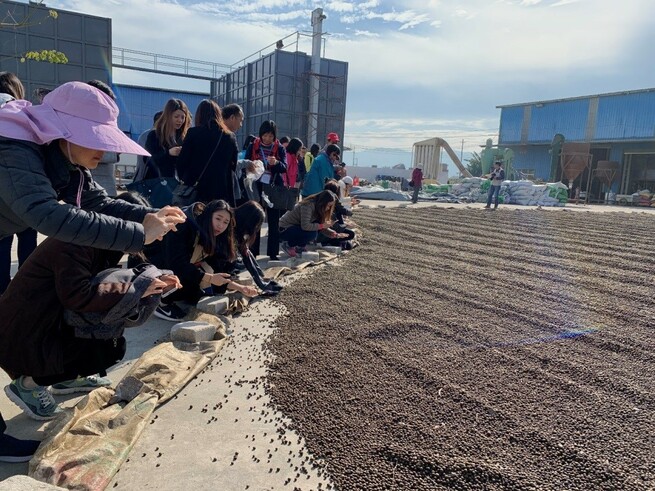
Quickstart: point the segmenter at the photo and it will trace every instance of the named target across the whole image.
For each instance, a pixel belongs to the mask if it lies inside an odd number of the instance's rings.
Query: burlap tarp
[[[105,489],[128,456],[156,407],[172,397],[178,392],[213,360],[226,342],[225,329],[221,321],[215,316],[194,312],[193,319],[210,321],[219,327],[215,340],[201,343],[162,343],[149,350],[138,359],[114,390],[106,388],[96,389],[81,400],[72,411],[65,414],[49,428],[48,435],[30,462],[28,475],[40,481],[69,489],[95,491]],[[128,401],[113,402],[116,398],[132,399]]]
[[[284,267],[274,267],[268,268],[263,271],[266,278],[273,279],[277,279],[303,270],[308,267],[319,265],[332,260],[338,257],[337,255],[324,251],[319,251],[319,261],[303,261],[302,256],[296,259],[292,260],[294,266]]]

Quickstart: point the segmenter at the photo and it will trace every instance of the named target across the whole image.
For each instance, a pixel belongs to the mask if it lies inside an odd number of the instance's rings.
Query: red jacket
[[[421,186],[423,177],[423,174],[421,169],[417,167],[418,168],[413,169],[411,183],[412,181],[413,186]]]

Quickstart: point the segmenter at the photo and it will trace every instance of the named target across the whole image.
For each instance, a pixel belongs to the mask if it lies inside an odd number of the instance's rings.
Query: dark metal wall
[[[55,9],[58,15],[56,19],[49,17],[49,8],[32,4],[26,4],[3,0],[0,4],[2,18],[6,21],[14,20],[19,23],[27,20],[27,27],[0,28],[0,70],[15,72],[26,87],[28,99],[32,99],[34,89],[42,87],[53,88],[63,83],[74,80],[85,81],[97,79],[110,84],[112,78],[111,63],[111,19]],[[20,58],[28,51],[40,51],[43,50],[55,50],[63,52],[69,59],[68,64],[56,64],[29,60],[22,64]]]
[[[344,140],[345,112],[348,66],[347,62],[325,59],[321,59],[321,67],[319,75],[310,75],[311,57],[305,53],[277,50],[228,74],[212,84],[212,95],[221,106],[230,103],[238,103],[244,108],[245,116],[244,125],[237,135],[238,142],[242,142],[247,134],[258,134],[259,127],[264,120],[274,119],[278,127],[278,136],[300,137],[307,146],[315,142],[307,142],[308,128],[310,87],[310,77],[316,76],[320,79],[318,123],[319,144],[324,144],[327,133],[335,130]]]

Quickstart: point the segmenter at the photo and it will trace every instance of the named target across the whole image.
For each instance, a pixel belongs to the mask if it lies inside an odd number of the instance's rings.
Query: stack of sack
[[[565,206],[568,200],[568,187],[561,182],[544,184],[535,184],[531,181],[521,180],[523,181],[506,181],[510,198],[510,203],[522,205],[541,206]]]
[[[639,191],[633,195],[633,202],[639,206],[650,207],[651,205],[653,195],[651,193],[648,189],[644,189]]]
[[[504,181],[501,185],[498,202],[522,205],[539,206],[565,206],[568,200],[568,187],[562,183],[536,184],[528,180]],[[463,179],[461,183],[453,185],[451,192],[461,200],[469,202],[486,202],[489,188],[491,183],[488,179],[474,177]]]

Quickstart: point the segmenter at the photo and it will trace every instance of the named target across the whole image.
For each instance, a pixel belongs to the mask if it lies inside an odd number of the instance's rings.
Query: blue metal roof
[[[197,106],[204,99],[209,97],[209,93],[205,94],[192,92],[184,92],[124,85],[114,85],[113,89],[115,93],[120,111],[118,121],[119,128],[136,141],[142,132],[151,128],[153,123],[153,117],[156,112],[163,110],[164,106],[169,99],[176,98],[183,100],[188,106],[190,111],[194,113]]]

